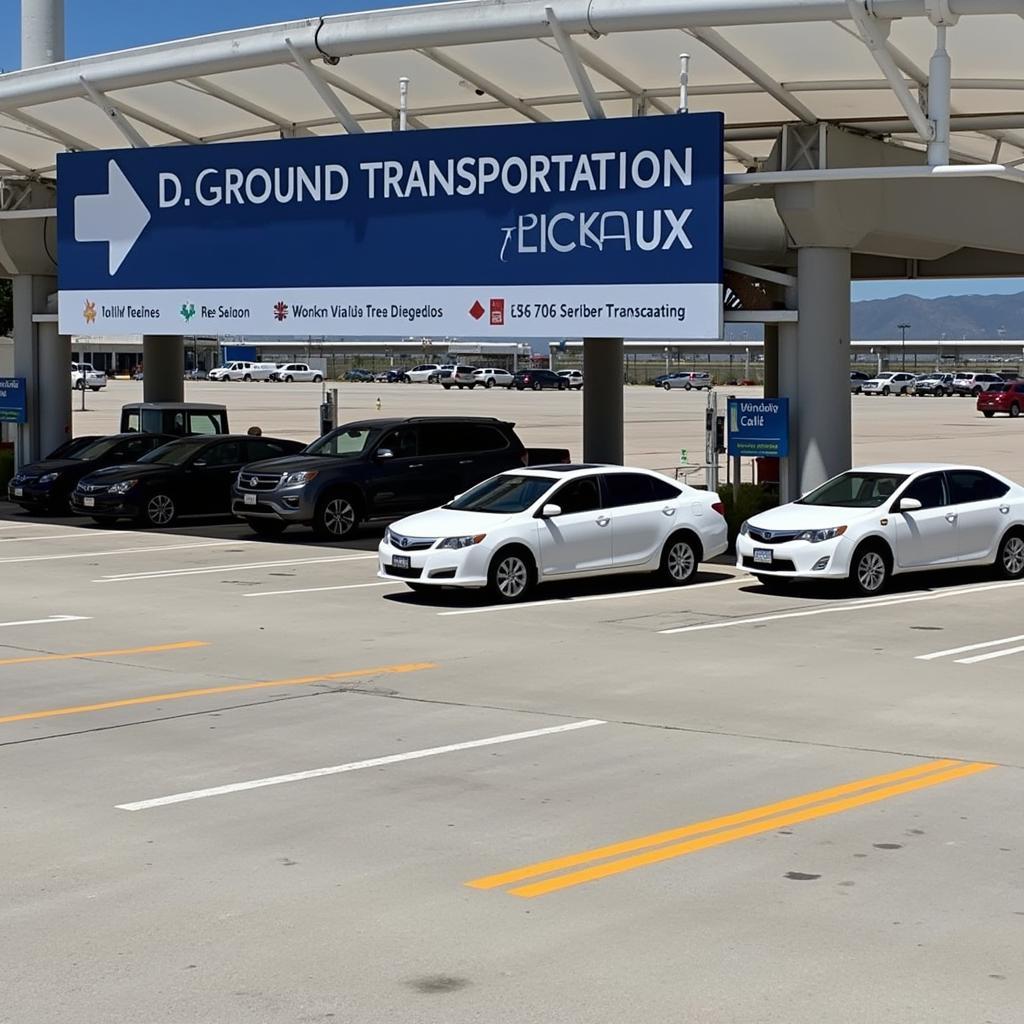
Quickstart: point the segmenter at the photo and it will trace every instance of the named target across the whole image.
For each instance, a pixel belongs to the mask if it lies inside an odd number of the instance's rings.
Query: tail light
[[[716,502],[711,505],[712,510],[716,512],[721,516],[725,517],[726,513],[725,507],[723,503],[719,502]]]

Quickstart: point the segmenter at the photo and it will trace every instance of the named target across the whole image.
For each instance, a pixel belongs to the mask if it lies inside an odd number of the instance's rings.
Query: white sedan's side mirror
[[[562,508],[558,505],[553,503],[549,503],[544,505],[540,511],[540,518],[547,519],[558,517],[562,514]]]
[[[920,500],[913,498],[903,497],[899,503],[898,510],[903,513],[917,511],[922,508],[922,504]]]

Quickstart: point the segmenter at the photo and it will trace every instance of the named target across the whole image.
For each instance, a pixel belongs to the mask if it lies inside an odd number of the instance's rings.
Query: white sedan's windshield
[[[829,481],[802,498],[796,503],[803,505],[856,508],[876,508],[886,501],[907,478],[906,475],[887,473],[867,473],[851,471]]]
[[[550,478],[515,474],[504,474],[481,483],[450,503],[446,507],[453,510],[502,514],[511,514],[526,511],[559,482]]]

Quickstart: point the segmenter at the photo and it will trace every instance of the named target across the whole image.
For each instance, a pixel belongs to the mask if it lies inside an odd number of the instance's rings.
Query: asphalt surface
[[[0,504],[0,808],[3,824],[0,916],[3,1024],[232,1024],[244,1022],[607,1022],[638,1019],[739,1024],[844,1022],[1017,1023],[1024,1003],[1021,778],[1022,584],[998,585],[981,572],[910,578],[878,602],[810,588],[771,596],[727,565],[706,565],[696,584],[680,592],[637,577],[551,588],[526,607],[497,610],[466,594],[421,598],[375,577],[374,533],[326,546],[299,529],[269,543],[224,520],[150,532],[28,517]]]

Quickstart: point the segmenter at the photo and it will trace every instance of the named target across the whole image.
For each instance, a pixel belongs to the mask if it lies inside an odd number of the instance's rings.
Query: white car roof
[[[895,473],[908,475],[925,472],[957,470],[975,470],[995,475],[994,471],[978,466],[960,464],[932,463],[901,463],[883,464],[855,467],[849,472]]]

